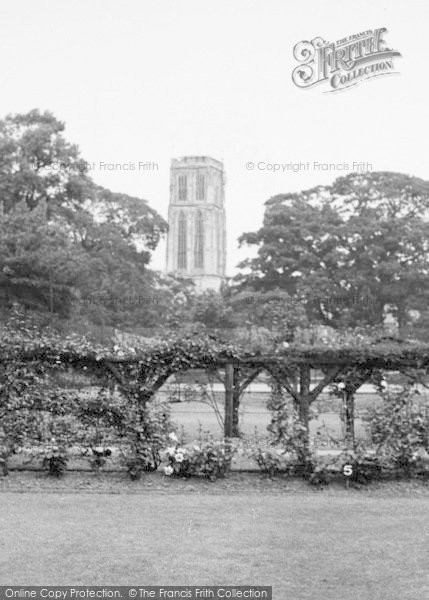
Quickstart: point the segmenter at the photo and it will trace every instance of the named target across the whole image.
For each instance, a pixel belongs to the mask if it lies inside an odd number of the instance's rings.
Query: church
[[[222,162],[208,156],[189,156],[172,160],[170,174],[170,199],[168,217],[169,232],[167,242],[167,273],[192,279],[198,292],[212,289],[218,291],[225,277],[226,259],[226,225],[224,199],[225,174]]]

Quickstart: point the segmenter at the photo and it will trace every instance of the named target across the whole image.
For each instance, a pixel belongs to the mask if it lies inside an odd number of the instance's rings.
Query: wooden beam
[[[340,374],[342,369],[338,367],[329,370],[329,371],[325,376],[315,387],[310,393],[310,401],[313,402],[323,390],[329,384]]]

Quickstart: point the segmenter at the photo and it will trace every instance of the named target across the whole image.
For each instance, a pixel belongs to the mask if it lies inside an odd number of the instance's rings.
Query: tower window
[[[179,175],[178,180],[178,190],[179,200],[182,201],[186,201],[187,199],[187,176],[185,175]]]
[[[179,214],[178,227],[178,269],[187,269],[187,223],[185,215],[182,210]]]
[[[197,174],[197,178],[196,197],[197,201],[203,201],[205,198],[205,178],[204,174],[198,173]]]
[[[200,269],[204,268],[204,229],[203,216],[201,211],[197,211],[196,215],[195,230],[195,235],[194,258],[194,267]]]

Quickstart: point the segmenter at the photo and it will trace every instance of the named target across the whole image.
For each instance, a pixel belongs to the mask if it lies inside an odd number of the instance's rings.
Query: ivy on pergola
[[[360,341],[354,346],[297,346],[291,346],[270,355],[246,351],[234,345],[220,343],[210,338],[200,339],[190,338],[161,340],[140,348],[114,349],[93,346],[76,338],[31,340],[0,340],[0,364],[6,362],[27,363],[34,366],[40,363],[69,367],[116,383],[120,391],[143,408],[169,377],[177,373],[197,369],[224,370],[225,400],[225,436],[230,437],[238,433],[238,408],[241,396],[249,384],[263,371],[269,373],[274,379],[293,399],[299,411],[300,417],[308,432],[309,408],[326,387],[333,383],[344,382],[346,394],[351,402],[355,391],[378,371],[389,370],[405,371],[427,369],[429,365],[429,344],[418,342],[405,342],[391,339],[374,342]],[[315,387],[311,388],[311,369],[321,370],[324,376]]]

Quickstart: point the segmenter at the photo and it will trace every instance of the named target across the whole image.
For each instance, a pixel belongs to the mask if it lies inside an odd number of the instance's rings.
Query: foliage
[[[18,298],[27,305],[51,313],[57,313],[63,316],[70,312],[72,303],[76,298],[75,285],[84,269],[84,252],[74,246],[64,223],[54,223],[46,218],[47,207],[45,202],[40,201],[35,208],[30,209],[24,201],[15,205],[9,212],[4,212],[0,202],[0,292],[6,302],[14,300]]]
[[[192,314],[190,316],[192,322],[199,323],[205,326],[208,330],[219,329],[227,329],[234,326],[234,314],[233,309],[225,300],[221,294],[212,290],[209,290],[195,296]]]
[[[397,394],[387,393],[383,395],[383,403],[381,407],[370,409],[366,419],[369,425],[369,429],[372,441],[376,446],[378,455],[385,455],[392,459],[396,468],[409,475],[421,466],[421,458],[429,449],[429,415],[428,408],[423,406],[416,395],[416,391],[412,386]]]
[[[270,438],[272,445],[279,447],[285,452],[290,453],[295,457],[297,462],[304,465],[308,459],[308,437],[306,428],[301,421],[297,411],[291,399],[283,394],[278,388],[274,388],[266,407],[271,411],[271,422],[267,428],[270,434]]]
[[[59,477],[63,476],[65,471],[67,467],[68,459],[66,455],[64,450],[56,446],[47,446],[45,449],[45,455],[43,459],[42,464],[43,468],[47,470],[49,475],[55,477]]]
[[[93,470],[97,472],[105,466],[108,458],[112,456],[112,451],[108,448],[97,447],[99,448],[92,448],[92,453],[93,455],[90,461],[90,465]]]
[[[67,142],[64,136],[64,125],[50,113],[33,110],[26,114],[8,116],[0,122],[0,300],[6,303],[15,301],[66,317],[85,319],[103,326],[107,325],[127,327],[148,326],[159,322],[160,309],[155,298],[157,277],[148,267],[151,253],[167,230],[167,223],[145,200],[113,192],[96,185],[88,175],[88,164],[82,159],[76,146]]]
[[[120,429],[120,434],[126,446],[124,457],[128,472],[132,479],[140,479],[142,472],[155,471],[161,463],[161,451],[166,445],[171,437],[175,435],[173,427],[170,421],[169,407],[165,404],[149,405],[143,409],[137,405],[124,408],[123,419]]]
[[[166,447],[173,431],[167,407],[151,401],[158,390],[173,373],[195,368],[215,369],[219,360],[234,359],[241,370],[238,378],[243,386],[255,373],[260,357],[255,351],[208,337],[182,336],[171,335],[147,345],[128,347],[98,345],[85,338],[74,336],[61,336],[48,328],[42,329],[17,310],[10,314],[10,321],[1,327],[0,346],[0,433],[4,459],[24,448],[34,447],[38,453],[52,443],[68,451],[76,445],[93,453],[95,468],[101,468],[108,456],[96,454],[114,446],[122,447],[131,477],[139,477],[146,470],[156,470],[160,464],[162,450]],[[396,400],[387,395],[384,412],[375,413],[372,426],[373,438],[378,447],[377,459],[407,474],[425,473],[427,445],[427,415],[418,407],[414,408],[407,394]],[[299,360],[318,360],[347,361],[342,367],[346,375],[353,375],[350,370],[353,360],[361,369],[368,360],[372,367],[379,361],[391,366],[406,360],[407,370],[411,361],[422,367],[428,360],[428,345],[387,340],[371,343],[363,338],[356,340],[354,345],[292,346],[277,353],[288,374],[299,367]],[[270,431],[272,444],[306,470],[311,463],[306,432],[298,418],[296,404],[276,388],[269,405],[273,415]],[[179,473],[212,477],[223,475],[229,467],[234,449],[226,444],[209,441],[193,449],[186,449],[186,460],[173,462]],[[62,383],[69,378],[72,370],[86,374],[96,395],[86,394]],[[361,470],[372,468],[368,457],[364,457]],[[268,464],[271,456],[259,457]],[[248,358],[248,363],[239,361]]]
[[[355,173],[339,178],[331,186],[321,186],[297,193],[280,194],[267,201],[263,225],[257,232],[244,234],[239,242],[258,247],[257,257],[245,260],[240,266],[248,272],[235,278],[242,288],[268,291],[279,287],[305,306],[308,317],[314,322],[319,322],[338,328],[364,323],[379,324],[383,323],[386,305],[402,327],[407,321],[410,309],[424,309],[429,280],[427,276],[429,256],[428,220],[429,216],[429,192],[417,178],[397,173],[373,172],[369,173]]]
[[[213,481],[226,475],[230,469],[232,459],[236,450],[230,441],[216,441],[212,439],[199,445],[195,445],[191,448],[180,447],[178,444],[166,448],[165,457],[167,463],[164,469],[164,473],[169,476],[188,477],[194,476],[207,478]]]
[[[351,483],[364,485],[374,481],[396,476],[395,464],[390,457],[384,455],[380,455],[371,450],[362,447],[354,451],[348,450],[344,450],[340,453],[336,454],[319,455],[314,451],[309,462],[309,468],[306,475],[310,484],[318,486],[327,485],[334,480],[344,480],[348,479]],[[346,465],[351,468],[351,472],[347,478],[343,470]]]
[[[269,332],[272,343],[287,342],[292,342],[297,331],[308,326],[308,322],[304,306],[298,302],[284,290],[277,288],[269,291],[241,291],[232,295],[229,302],[234,310],[236,325],[244,323],[249,330],[265,329]]]
[[[293,475],[296,465],[296,457],[293,457],[290,453],[286,453],[283,449],[279,448],[278,449],[258,446],[249,453],[250,457],[255,461],[262,472],[267,474],[270,477],[274,477],[281,474]]]

